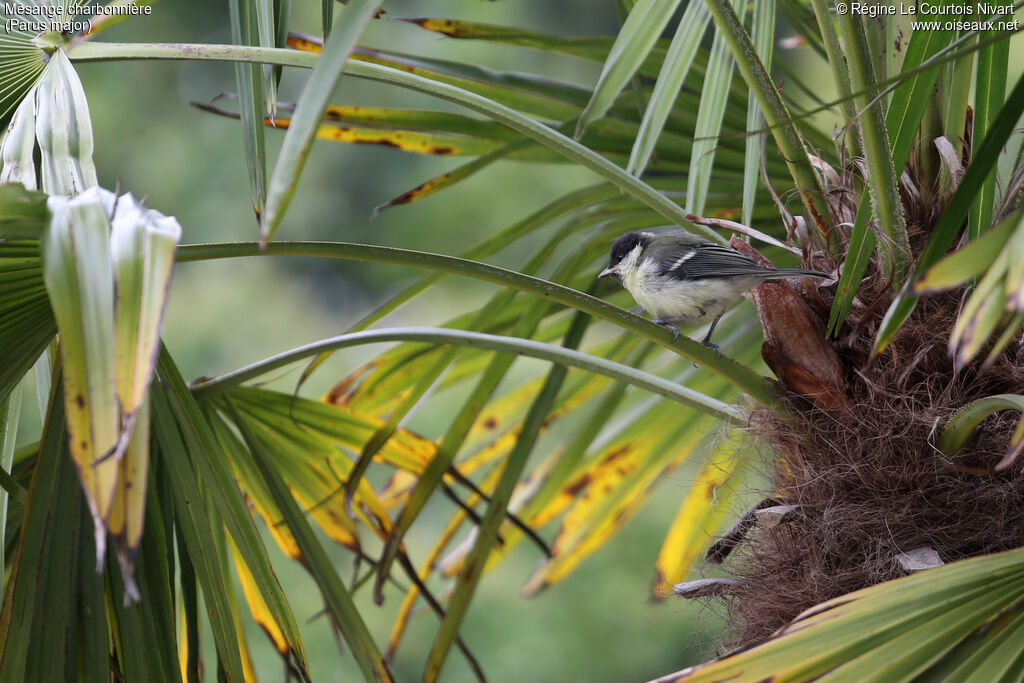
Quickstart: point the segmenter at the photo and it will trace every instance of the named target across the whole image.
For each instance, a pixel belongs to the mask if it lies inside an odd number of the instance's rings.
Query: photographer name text
[[[841,2],[836,4],[835,10],[838,15],[852,14],[873,18],[881,16],[914,16],[931,21],[914,21],[913,26],[914,30],[1016,31],[1020,29],[1019,21],[1013,18],[1015,8],[1013,4],[993,4],[985,3],[957,5],[935,4],[927,2],[911,3],[878,4],[862,2]],[[997,20],[1003,16],[1006,20]]]
[[[849,13],[872,17],[887,15],[956,16],[975,16],[987,18],[994,16],[1011,16],[1014,12],[1014,4],[1000,5],[981,3],[976,6],[972,5],[941,5],[926,3],[912,4],[900,3],[896,5],[886,5],[858,2],[847,3]]]

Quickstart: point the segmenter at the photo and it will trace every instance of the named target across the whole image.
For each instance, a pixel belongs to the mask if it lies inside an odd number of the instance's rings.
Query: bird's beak
[[[608,267],[601,271],[598,277],[603,278],[611,276],[618,276],[619,272],[617,267]]]

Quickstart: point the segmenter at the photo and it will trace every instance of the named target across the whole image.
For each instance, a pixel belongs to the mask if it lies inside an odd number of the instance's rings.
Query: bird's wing
[[[689,280],[719,277],[754,275],[764,275],[774,272],[759,265],[749,257],[727,246],[708,243],[702,243],[681,250],[677,249],[656,255],[660,274],[682,280]]]

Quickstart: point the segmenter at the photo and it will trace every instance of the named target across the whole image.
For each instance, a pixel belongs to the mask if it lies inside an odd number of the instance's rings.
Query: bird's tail
[[[775,277],[793,277],[804,276],[824,278],[828,278],[832,275],[818,271],[806,269],[792,268],[779,268],[772,271],[772,275]]]

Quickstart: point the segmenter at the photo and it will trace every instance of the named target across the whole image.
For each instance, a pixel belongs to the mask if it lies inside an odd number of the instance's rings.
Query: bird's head
[[[611,248],[609,264],[599,275],[600,278],[613,276],[622,281],[623,274],[638,265],[640,254],[651,241],[652,234],[635,231],[623,235],[616,239]]]

